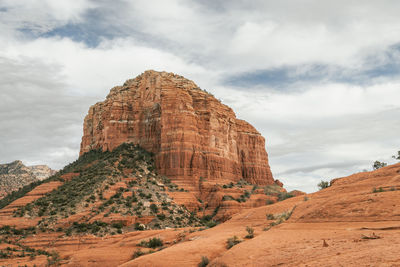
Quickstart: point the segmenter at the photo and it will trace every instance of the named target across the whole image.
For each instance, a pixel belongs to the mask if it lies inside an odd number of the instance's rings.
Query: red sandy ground
[[[189,233],[188,229],[173,230],[173,229],[132,232],[102,238],[89,235],[84,236],[64,237],[60,233],[48,234],[41,234],[27,238],[21,242],[32,247],[59,251],[64,265],[71,266],[196,266],[204,255],[210,259],[210,266],[400,266],[400,163],[373,172],[359,173],[335,181],[331,187],[312,194],[304,196],[299,196],[271,205],[248,209],[235,215],[229,220],[211,229]],[[136,244],[151,237],[160,237],[166,244],[166,249],[131,260],[133,252],[138,248]],[[1,260],[0,265],[18,266],[26,264],[30,266],[34,264],[45,266],[46,258],[38,257],[31,263],[28,258]],[[289,211],[295,208],[289,220],[273,227],[267,231],[262,231],[273,221],[266,218],[266,214],[277,214]],[[227,239],[235,235],[244,241],[228,250],[226,246]],[[255,238],[245,239],[247,225],[255,229]],[[385,191],[373,194],[373,188],[381,188]],[[365,239],[365,237],[379,236],[379,239]],[[1,223],[6,215],[0,215]],[[323,246],[325,240],[327,246]]]

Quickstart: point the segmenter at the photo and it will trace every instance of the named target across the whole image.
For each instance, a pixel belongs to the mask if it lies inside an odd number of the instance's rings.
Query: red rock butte
[[[198,87],[194,82],[172,73],[149,70],[134,79],[127,80],[123,85],[112,88],[105,101],[96,104],[90,107],[88,114],[85,118],[80,155],[93,149],[111,150],[125,142],[138,144],[147,150],[155,154],[156,167],[159,173],[165,175],[175,181],[191,187],[198,186],[201,177],[210,182],[216,182],[237,181],[243,179],[253,184],[266,185],[275,183],[268,162],[268,157],[265,147],[265,140],[255,128],[245,121],[236,118],[235,114],[231,108],[223,104],[210,94]]]

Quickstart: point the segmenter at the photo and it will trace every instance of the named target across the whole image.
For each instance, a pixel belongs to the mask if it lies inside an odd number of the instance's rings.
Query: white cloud
[[[235,110],[238,116],[252,123],[266,138],[266,146],[269,154],[271,167],[275,177],[282,181],[289,190],[298,189],[310,192],[316,190],[316,185],[321,179],[328,180],[338,177],[342,177],[366,169],[370,170],[374,159],[394,163],[389,157],[398,150],[400,125],[396,122],[400,116],[400,107],[398,103],[400,96],[400,81],[394,80],[390,82],[361,87],[345,84],[327,84],[309,85],[310,89],[293,92],[281,92],[274,90],[264,90],[250,91],[218,87],[216,94]]]
[[[68,23],[77,23],[82,21],[82,15],[89,9],[96,6],[89,0],[76,0],[72,1],[66,0],[20,0],[16,1],[10,0],[2,0],[0,3],[0,7],[7,9],[7,12],[4,11],[0,19],[0,24],[3,27],[7,26],[15,30],[21,28],[29,30],[39,33],[48,31],[58,26],[61,26]]]
[[[28,42],[22,42],[16,41],[3,50],[3,54],[10,58],[17,59],[25,57],[42,60],[50,64],[61,66],[60,72],[67,84],[67,89],[76,94],[91,95],[104,97],[108,90],[114,86],[123,83],[126,79],[135,77],[147,69],[165,70],[185,74],[201,75],[205,72],[204,68],[197,65],[188,63],[173,54],[137,44],[133,39],[119,39],[111,41],[105,40],[95,49],[87,47],[84,43],[78,43],[66,38],[41,38]]]
[[[291,189],[297,188],[312,192],[320,179],[346,175],[370,166],[375,159],[385,160],[398,149],[400,127],[396,122],[399,116],[400,82],[398,74],[375,78],[365,75],[365,82],[360,85],[330,80],[338,67],[349,76],[397,61],[400,53],[392,46],[399,43],[400,20],[398,13],[400,1],[363,2],[357,1],[250,1],[124,1],[68,1],[0,0],[0,69],[3,77],[0,83],[1,137],[3,150],[0,154],[0,162],[21,159],[34,164],[45,162],[58,169],[77,155],[82,131],[82,120],[89,106],[97,100],[103,100],[110,88],[149,69],[172,71],[190,78],[232,107],[239,117],[251,122],[266,138],[272,171]],[[290,88],[278,89],[261,85],[255,88],[230,87],[223,83],[226,78],[250,72],[295,66],[288,75],[294,79],[300,74],[316,72],[314,64],[327,66],[319,75],[324,78],[291,84]],[[94,47],[64,36],[52,36],[44,37],[39,35],[66,25],[80,25],[84,31],[93,31],[93,35],[100,35],[99,44]],[[20,29],[24,29],[33,35],[26,34]]]

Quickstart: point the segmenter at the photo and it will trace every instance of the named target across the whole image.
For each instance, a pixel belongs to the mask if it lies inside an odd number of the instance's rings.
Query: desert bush
[[[137,249],[134,253],[133,252],[132,259],[134,259],[146,254],[146,253],[141,250],[142,249]]]
[[[375,161],[373,165],[373,169],[376,170],[381,168],[387,166],[387,163],[378,161]]]
[[[47,258],[47,262],[46,266],[60,266],[61,259],[59,254],[57,253],[59,252],[53,251],[49,257]]]
[[[377,188],[373,188],[372,192],[374,193],[383,192],[384,192],[383,188],[381,187],[380,186],[377,190]]]
[[[224,195],[222,199],[222,201],[236,200],[230,195]]]
[[[206,256],[202,256],[201,261],[198,265],[198,267],[204,267],[208,265],[209,264],[209,260]]]
[[[269,199],[266,200],[266,205],[271,205],[275,203],[273,200]]]
[[[137,230],[142,231],[145,229],[143,225],[139,223],[135,223],[134,227],[136,231]]]
[[[118,229],[122,229],[123,225],[121,222],[115,222],[117,223],[113,223],[112,226],[113,227]]]
[[[159,238],[154,237],[154,238],[149,239],[148,241],[143,240],[137,245],[140,246],[150,248],[155,248],[164,246],[163,245],[163,241]]]
[[[270,213],[266,215],[268,221],[269,220],[274,220],[275,218],[273,214]]]
[[[286,192],[280,192],[278,195],[278,201],[282,201],[289,198],[293,197],[294,196]]]
[[[215,222],[217,221],[211,220],[205,223],[206,228],[207,227],[210,228],[214,227],[219,223]]]
[[[150,206],[150,210],[154,213],[158,213],[159,210],[156,204],[152,203]]]
[[[226,245],[227,249],[229,249],[238,244],[241,242],[243,242],[236,236],[232,236],[234,237],[228,238]]]
[[[165,220],[166,217],[165,214],[157,214],[157,218],[160,220]]]
[[[328,181],[324,181],[322,179],[320,183],[318,183],[317,187],[318,185],[319,190],[321,190],[329,187],[329,183]]]
[[[277,185],[268,185],[264,187],[264,191],[265,195],[274,195],[278,194],[281,190],[281,187]]]
[[[244,237],[250,239],[254,237],[254,229],[251,227],[247,226],[246,229],[246,230],[248,234]]]

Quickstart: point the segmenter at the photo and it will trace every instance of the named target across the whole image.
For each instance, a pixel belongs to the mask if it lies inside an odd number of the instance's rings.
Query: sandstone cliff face
[[[111,150],[124,142],[131,142],[139,145],[155,154],[156,167],[159,173],[168,176],[181,185],[198,188],[200,177],[208,181],[217,182],[237,181],[242,178],[250,183],[262,185],[273,184],[274,182],[268,163],[268,158],[265,148],[265,140],[256,129],[245,121],[237,119],[232,109],[221,103],[210,94],[202,90],[193,82],[181,76],[165,72],[147,71],[134,79],[126,81],[123,86],[114,87],[110,92],[105,101],[98,103],[91,107],[84,121],[83,135],[80,155],[93,149]]]
[[[4,197],[7,194],[33,182],[40,180],[44,180],[56,172],[45,165],[30,166],[26,166],[20,161],[18,160],[8,164],[0,164],[0,198]]]

